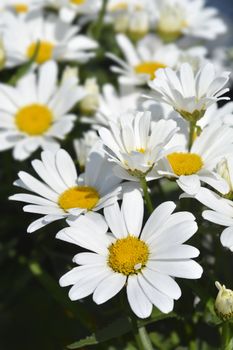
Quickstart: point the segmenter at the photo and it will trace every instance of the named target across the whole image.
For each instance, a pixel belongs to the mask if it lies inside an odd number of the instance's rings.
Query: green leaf
[[[83,346],[94,345],[104,342],[109,340],[123,335],[131,331],[132,327],[131,323],[129,319],[125,317],[123,317],[118,319],[106,327],[96,332],[91,335],[72,344],[67,346],[68,349],[77,349],[83,347]]]

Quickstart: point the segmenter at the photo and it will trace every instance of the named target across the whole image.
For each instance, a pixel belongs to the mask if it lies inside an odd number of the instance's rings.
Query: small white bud
[[[86,97],[84,97],[80,103],[80,108],[81,112],[85,115],[92,115],[98,109],[99,105],[99,92],[100,94],[98,83],[97,85],[97,80],[94,78],[90,78],[86,80],[84,85],[84,89],[86,93]]]
[[[224,320],[227,320],[233,317],[233,291],[229,289],[226,289],[225,285],[221,285],[219,282],[215,282],[215,284],[218,290],[219,290],[215,303],[215,310],[218,317]]]

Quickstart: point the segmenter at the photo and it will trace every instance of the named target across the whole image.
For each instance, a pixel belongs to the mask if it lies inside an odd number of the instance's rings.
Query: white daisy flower
[[[174,301],[180,298],[182,291],[173,277],[195,279],[201,278],[202,272],[201,266],[191,259],[199,256],[199,251],[190,245],[184,244],[197,230],[197,225],[194,216],[188,212],[181,212],[172,214],[176,205],[172,202],[165,202],[156,208],[142,229],[144,205],[140,192],[135,191],[124,194],[121,209],[117,203],[103,210],[107,224],[103,218],[98,221],[90,216],[81,220],[74,225],[59,232],[56,237],[60,239],[77,245],[92,252],[79,253],[72,260],[79,265],[64,275],[60,280],[60,286],[66,286],[73,285],[69,292],[70,300],[78,300],[93,294],[94,303],[100,304],[104,303],[116,295],[120,290],[126,286],[127,298],[131,308],[136,315],[141,318],[146,318],[150,316],[154,304],[162,313],[170,313],[174,306]],[[111,234],[106,232],[109,226]]]
[[[116,37],[117,42],[122,51],[125,58],[126,62],[119,58],[114,54],[108,53],[107,56],[117,63],[120,66],[112,66],[110,70],[120,75],[119,82],[123,84],[138,85],[143,85],[156,77],[158,68],[173,67],[177,64],[179,53],[178,47],[172,44],[165,45],[154,35],[149,35],[138,42],[136,46],[123,34],[118,34]]]
[[[119,177],[133,181],[138,181],[142,177],[146,177],[147,180],[158,178],[158,174],[154,171],[154,167],[157,163],[164,155],[164,148],[176,131],[176,123],[172,121],[161,120],[157,122],[151,123],[151,114],[148,110],[147,112],[139,112],[129,113],[125,115],[121,115],[118,123],[110,122],[110,130],[106,128],[100,128],[99,133],[107,152],[109,156],[116,164],[114,171]]]
[[[35,59],[35,63],[40,64],[44,63],[49,60],[53,59],[57,61],[75,61],[81,63],[86,62],[96,54],[92,51],[97,48],[98,44],[92,39],[84,35],[78,33],[80,29],[77,25],[73,26],[63,22],[55,15],[51,14],[45,18],[40,11],[34,11],[23,18],[15,16],[12,14],[8,13],[3,17],[4,29],[2,35],[3,43],[7,58],[6,63],[6,67],[12,67],[23,64],[33,57],[38,49],[37,55]]]
[[[101,148],[95,147],[96,150],[91,153],[84,173],[78,176],[73,160],[65,150],[61,149],[56,152],[56,154],[46,151],[42,152],[41,159],[32,161],[32,166],[42,181],[38,180],[29,174],[23,171],[19,172],[19,180],[15,181],[15,185],[32,192],[36,194],[19,193],[10,197],[11,200],[20,201],[30,203],[22,209],[26,212],[41,214],[44,216],[33,222],[28,228],[28,232],[32,232],[54,221],[65,218],[74,219],[78,217],[82,214],[87,214],[91,211],[96,212],[105,207],[112,204],[117,200],[121,190],[120,182],[119,178],[115,177],[112,171],[112,164],[108,162]]]
[[[84,93],[83,89],[76,85],[72,79],[58,85],[58,69],[57,65],[54,61],[50,61],[40,67],[37,74],[34,72],[29,73],[18,81],[16,87],[14,87],[4,84],[0,84],[0,151],[4,151],[13,148],[13,157],[18,160],[23,160],[27,158],[36,150],[41,147],[45,150],[56,151],[60,146],[58,141],[63,139],[71,130],[77,117],[73,114],[69,113],[73,106],[84,97]]]
[[[83,137],[79,139],[74,140],[73,145],[74,143],[74,148],[76,153],[80,169],[84,169],[88,158],[88,156],[93,146],[95,145],[99,138],[96,132],[91,130],[92,131],[85,132]]]
[[[127,91],[123,91],[125,90],[121,88],[119,94],[116,89],[113,85],[109,84],[105,84],[102,88],[102,92],[98,98],[98,108],[96,108],[96,113],[91,117],[93,118],[87,117],[82,117],[81,120],[86,123],[90,124],[94,129],[98,129],[102,126],[109,126],[109,122],[114,122],[118,123],[120,115],[125,114],[128,112],[135,111],[138,105],[138,101],[141,95],[140,91],[136,91],[133,89],[127,89]]]
[[[88,15],[88,16],[92,15],[92,16],[97,14],[100,9],[102,4],[102,0],[95,0],[93,3],[93,0],[44,0],[47,5],[59,10],[61,19],[66,22],[72,22],[78,14],[79,15]]]
[[[43,0],[1,0],[0,9],[0,11],[8,10],[12,10],[13,11],[19,15],[24,15],[29,12],[36,9],[43,7]]]
[[[214,67],[210,62],[203,67],[194,75],[193,69],[189,63],[183,63],[178,72],[176,72],[170,68],[161,69],[156,72],[156,79],[148,83],[153,92],[150,98],[154,98],[158,101],[166,103],[172,106],[177,111],[187,120],[195,123],[200,119],[201,119],[210,105],[220,100],[230,100],[226,97],[220,97],[230,90],[224,87],[228,81],[230,72],[224,72],[216,75]]]
[[[175,178],[180,188],[185,192],[192,195],[198,193],[201,187],[201,182],[205,183],[224,194],[228,193],[229,187],[226,181],[219,175],[215,169],[219,161],[228,154],[233,153],[233,129],[218,122],[216,122],[203,129],[200,135],[195,138],[190,150],[187,149],[187,138],[186,141],[186,145],[182,144],[176,144],[176,151],[168,154],[166,158],[163,159],[161,169],[158,170],[158,173],[168,177]]]
[[[233,252],[233,201],[229,199],[222,197],[210,190],[205,188],[201,188],[201,190],[193,197],[203,204],[212,210],[205,210],[202,215],[204,219],[219,225],[227,227],[223,231],[220,237],[220,240],[223,246],[229,249]],[[231,181],[233,181],[233,160],[231,157],[231,162],[229,168],[229,174],[231,178]],[[181,197],[187,197],[186,195]]]
[[[177,39],[183,35],[186,35],[211,40],[215,39],[219,35],[225,33],[227,29],[223,21],[219,18],[217,9],[213,7],[205,7],[205,0],[157,0],[157,13],[156,15],[157,19],[156,23],[157,33],[166,41],[172,41]]]

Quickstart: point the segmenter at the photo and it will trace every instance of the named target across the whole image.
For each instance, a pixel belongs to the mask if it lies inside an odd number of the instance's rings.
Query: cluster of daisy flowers
[[[1,73],[7,73],[10,79],[0,83],[0,152],[12,150],[12,157],[23,165],[31,157],[32,172],[20,171],[14,184],[19,189],[9,199],[26,203],[23,211],[40,215],[28,228],[27,232],[34,232],[57,220],[63,221],[63,227],[56,235],[57,239],[76,245],[79,253],[72,259],[76,266],[60,278],[61,287],[72,286],[68,294],[72,301],[92,295],[94,303],[103,304],[124,289],[131,309],[140,318],[148,318],[154,306],[163,313],[172,312],[175,301],[181,297],[181,290],[176,279],[201,279],[203,269],[196,259],[201,251],[186,242],[198,231],[194,212],[176,210],[176,204],[169,200],[154,206],[153,189],[164,181],[175,183],[181,191],[177,203],[184,198],[194,198],[209,209],[203,211],[203,219],[225,227],[220,239],[223,246],[233,252],[233,104],[228,97],[230,73],[209,58],[207,46],[199,43],[215,39],[228,30],[215,8],[207,7],[203,0],[95,0],[10,0],[0,2],[0,59]],[[117,50],[105,50],[100,38],[105,35],[105,28],[111,28]],[[105,62],[105,75],[110,78],[102,82],[98,75],[92,74],[89,68],[101,59]],[[72,158],[73,151],[66,149],[66,142],[71,137],[77,159]],[[41,151],[40,159],[34,159],[34,152]],[[78,127],[82,132],[75,134]],[[219,101],[225,101],[220,108]]]

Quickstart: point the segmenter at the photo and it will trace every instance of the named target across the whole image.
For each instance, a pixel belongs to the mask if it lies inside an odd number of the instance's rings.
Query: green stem
[[[106,11],[108,0],[103,0],[102,7],[99,13],[98,19],[96,24],[94,36],[96,37],[94,38],[98,40],[101,34],[102,29],[103,25],[103,23]]]
[[[222,325],[221,330],[221,350],[230,350],[232,349],[233,341],[233,337],[230,326],[229,322],[225,321]]]
[[[190,152],[193,142],[195,133],[196,123],[194,122],[190,122],[189,138],[189,141],[188,148]]]
[[[149,193],[147,183],[145,178],[143,177],[144,178],[140,178],[140,184],[143,191],[144,195],[145,202],[149,213],[151,214],[152,213],[154,209],[153,210],[153,206]]]
[[[150,339],[146,329],[145,327],[140,327],[139,329],[139,333],[141,341],[145,350],[153,350],[153,347]]]
[[[133,314],[131,314],[130,319],[131,317],[132,326],[132,330],[135,340],[137,344],[138,350],[153,350],[153,347],[150,340],[149,336],[145,327],[144,326],[138,327],[137,317]]]

